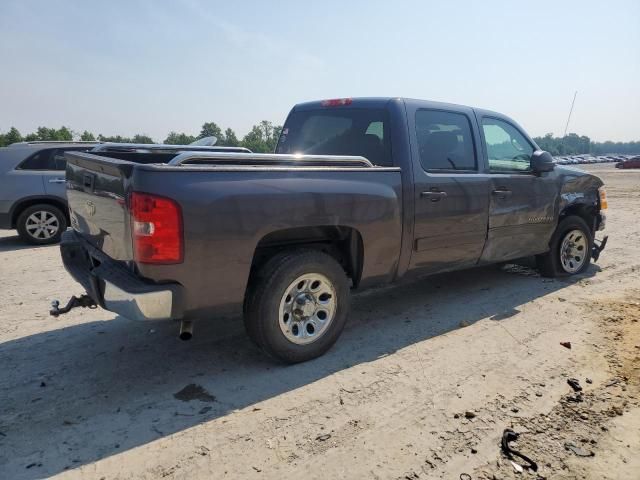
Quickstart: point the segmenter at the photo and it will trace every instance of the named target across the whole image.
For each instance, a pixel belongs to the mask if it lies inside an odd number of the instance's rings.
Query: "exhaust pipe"
[[[187,320],[183,320],[180,325],[180,329],[179,338],[184,341],[187,341],[191,339],[193,335],[193,328],[192,321]]]

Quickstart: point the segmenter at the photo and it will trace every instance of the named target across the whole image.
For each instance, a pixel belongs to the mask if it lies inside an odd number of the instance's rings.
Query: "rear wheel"
[[[46,204],[38,204],[27,208],[19,215],[16,224],[17,231],[22,239],[32,244],[41,245],[55,243],[59,241],[62,234],[67,228],[66,217],[60,209],[52,205]]]
[[[585,221],[579,216],[568,216],[560,222],[551,240],[549,252],[537,256],[537,264],[540,271],[544,276],[553,277],[574,275],[585,271],[590,264],[593,245],[593,236]]]
[[[251,339],[269,355],[287,363],[297,363],[315,358],[326,352],[335,342],[344,328],[349,310],[349,284],[345,272],[335,259],[324,253],[312,250],[299,250],[277,255],[269,260],[254,278],[245,302],[245,326]]]

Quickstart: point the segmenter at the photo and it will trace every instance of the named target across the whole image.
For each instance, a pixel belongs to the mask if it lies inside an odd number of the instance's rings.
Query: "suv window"
[[[466,115],[452,112],[421,109],[416,112],[416,132],[422,168],[428,171],[446,171],[450,172],[477,171],[477,164],[470,122]]]
[[[82,148],[48,149],[40,150],[32,155],[20,164],[19,169],[30,170],[64,171],[66,168],[66,160],[64,156],[65,151],[89,151],[94,147],[84,147]]]
[[[501,120],[490,118],[483,118],[482,124],[490,170],[494,172],[515,171],[525,172],[530,171],[530,160],[534,150],[533,146],[527,140],[513,125]]]
[[[283,129],[276,148],[276,153],[285,154],[348,155],[363,156],[375,165],[382,166],[392,166],[392,160],[387,117],[386,111],[382,109],[362,109],[337,107],[333,109],[326,109],[295,111],[289,117]]]
[[[52,157],[54,170],[65,170],[66,168],[66,160],[64,156],[64,154],[65,150],[57,149],[52,152]]]
[[[46,150],[41,150],[35,153],[25,160],[19,167],[20,169],[27,170],[55,170],[55,165],[52,153],[56,150],[50,149],[44,149]]]

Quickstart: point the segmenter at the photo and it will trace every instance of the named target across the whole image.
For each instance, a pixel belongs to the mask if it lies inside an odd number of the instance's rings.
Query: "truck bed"
[[[149,282],[181,284],[185,293],[183,318],[194,318],[226,312],[238,313],[256,253],[274,243],[290,240],[314,242],[314,231],[329,229],[340,240],[363,242],[367,247],[367,256],[360,264],[362,283],[390,281],[395,276],[402,235],[402,195],[400,168],[375,167],[363,157],[279,155],[225,152],[182,152],[167,163],[147,163],[143,153],[130,156],[128,160],[107,157],[94,153],[67,153],[67,185],[72,227],[81,239]],[[171,198],[181,209],[184,257],[181,263],[162,265],[137,263],[133,253],[129,198],[132,191]],[[351,238],[352,232],[358,232],[357,238]]]

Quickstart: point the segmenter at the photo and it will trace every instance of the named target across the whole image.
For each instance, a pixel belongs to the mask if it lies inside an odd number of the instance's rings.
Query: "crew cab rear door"
[[[415,211],[413,246],[409,269],[419,272],[433,272],[456,269],[476,264],[482,252],[486,238],[488,217],[489,178],[483,173],[478,128],[472,108],[449,106],[443,109],[441,104],[413,103],[406,104],[412,149]]]
[[[555,228],[554,211],[557,195],[557,186],[551,174],[536,175],[530,168],[530,158],[536,147],[518,127],[507,119],[489,115],[479,114],[478,118],[491,185],[489,216],[489,226],[487,242],[481,261],[488,262],[502,261],[541,253],[547,250],[549,240]]]

